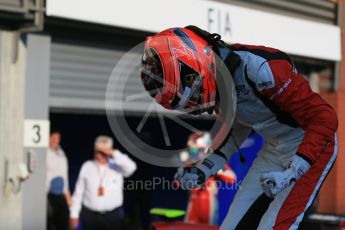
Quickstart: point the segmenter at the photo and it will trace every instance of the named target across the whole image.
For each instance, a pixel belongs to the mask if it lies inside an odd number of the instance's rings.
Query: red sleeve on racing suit
[[[258,92],[266,98],[271,100],[282,110],[289,113],[294,120],[304,129],[305,133],[303,140],[297,151],[299,154],[308,159],[308,161],[312,163],[316,161],[328,143],[332,141],[338,125],[338,121],[336,113],[330,105],[321,98],[319,94],[313,92],[310,87],[308,82],[300,75],[293,71],[293,67],[287,60],[271,60],[267,63],[273,75],[275,83],[273,88],[265,89]]]

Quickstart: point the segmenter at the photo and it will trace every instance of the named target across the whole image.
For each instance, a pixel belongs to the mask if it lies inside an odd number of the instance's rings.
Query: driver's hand
[[[210,177],[217,174],[219,170],[224,170],[225,168],[226,160],[222,157],[213,153],[209,153],[205,158],[205,159],[195,164],[190,166],[180,167],[175,175],[175,179],[181,188],[187,190],[191,190],[202,186],[208,179]]]
[[[284,171],[278,171],[270,172],[262,174],[260,178],[260,182],[264,191],[267,196],[273,198],[279,193],[300,179],[301,176],[309,170],[310,164],[300,157],[298,155],[294,155],[291,160],[284,165],[285,169]]]

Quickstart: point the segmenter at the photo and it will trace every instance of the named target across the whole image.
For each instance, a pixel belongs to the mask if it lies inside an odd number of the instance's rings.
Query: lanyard
[[[99,178],[99,187],[103,187],[102,185],[104,181],[105,177],[107,173],[107,167],[106,165],[102,166],[96,162],[97,169]],[[104,168],[102,175],[101,174],[101,167],[105,167]]]

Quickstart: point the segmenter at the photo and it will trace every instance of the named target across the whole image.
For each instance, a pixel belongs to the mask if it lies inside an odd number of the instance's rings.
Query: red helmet
[[[156,101],[167,109],[174,109],[194,113],[200,113],[204,111],[212,112],[216,102],[216,85],[215,80],[216,74],[216,64],[214,52],[207,42],[190,29],[184,28],[170,28],[146,39],[144,54],[142,60],[141,78],[145,88]]]

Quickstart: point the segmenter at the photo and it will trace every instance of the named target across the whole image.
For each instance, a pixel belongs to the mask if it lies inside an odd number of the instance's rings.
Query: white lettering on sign
[[[231,36],[232,33],[231,28],[230,20],[230,16],[229,12],[220,10],[221,9],[209,8],[208,7],[207,17],[208,31],[210,31],[218,33],[224,36]]]

